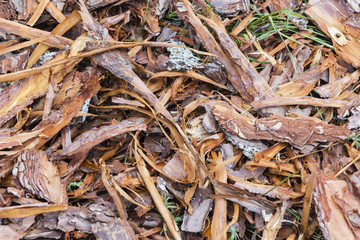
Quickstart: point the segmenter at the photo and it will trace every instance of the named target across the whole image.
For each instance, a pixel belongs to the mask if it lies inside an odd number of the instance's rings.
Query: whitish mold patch
[[[200,59],[198,57],[194,56],[192,51],[188,49],[180,47],[168,47],[167,49],[170,53],[169,59],[165,64],[165,65],[169,71],[174,71],[172,70],[181,71],[189,71],[193,69],[194,68],[200,68],[202,67],[198,64]],[[172,39],[171,39],[170,42],[171,43],[183,46],[187,46],[182,42],[178,40]]]

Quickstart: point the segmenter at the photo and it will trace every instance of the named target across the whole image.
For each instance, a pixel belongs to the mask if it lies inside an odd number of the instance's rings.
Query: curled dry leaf
[[[57,168],[53,163],[49,161],[45,153],[39,150],[25,150],[18,158],[17,162],[14,167],[13,174],[18,181],[20,182],[21,186],[31,193],[38,197],[54,203],[59,204],[67,203],[67,199],[66,188],[61,182],[59,172]]]

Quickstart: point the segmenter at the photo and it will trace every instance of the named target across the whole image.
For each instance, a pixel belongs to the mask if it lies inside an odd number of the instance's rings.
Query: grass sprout
[[[184,216],[184,213],[183,208],[178,210],[178,206],[171,202],[169,197],[162,193],[162,197],[165,205],[170,212],[176,224],[180,224],[183,220]],[[164,228],[160,233],[161,235],[164,231]],[[161,216],[160,213],[159,215]],[[177,214],[175,213],[177,212]],[[175,215],[176,214],[176,217]]]
[[[313,230],[313,233],[311,237],[309,238],[312,239],[317,239],[321,240],[325,238],[324,237],[316,232],[315,230],[308,226],[308,227],[312,232]],[[295,210],[289,208],[285,209],[296,218],[297,218],[300,223],[301,221],[301,215],[296,212]]]
[[[332,43],[330,38],[325,34],[317,27],[309,23],[304,30],[309,30],[314,33],[308,37],[300,32],[298,27],[294,25],[291,19],[295,18],[299,18],[307,20],[311,20],[312,19],[295,12],[290,9],[282,9],[282,10],[271,13],[270,14],[258,12],[254,13],[254,15],[247,26],[247,30],[249,30],[257,39],[259,41],[263,40],[273,35],[278,34],[282,38],[287,38],[292,40],[300,44],[303,44],[290,38],[295,32],[319,44],[327,47],[333,49]],[[241,34],[243,39],[249,39],[249,38],[244,30]],[[232,26],[232,30],[242,21],[238,20],[235,26]]]
[[[290,178],[299,172],[300,171],[297,171],[293,173],[288,176],[279,183],[272,188],[262,195],[262,196],[266,196],[268,193],[272,191],[276,188],[282,184]]]
[[[231,231],[231,234],[229,238],[227,239],[230,240],[239,240],[240,238],[237,232],[236,231],[235,227],[233,226],[230,227]]]
[[[83,181],[76,181],[69,183],[69,185],[67,187],[67,191],[70,191],[76,188],[78,188],[82,185]]]
[[[348,140],[353,141],[356,149],[359,149],[360,145],[360,134],[358,134],[354,136],[350,135],[347,135],[348,139]]]

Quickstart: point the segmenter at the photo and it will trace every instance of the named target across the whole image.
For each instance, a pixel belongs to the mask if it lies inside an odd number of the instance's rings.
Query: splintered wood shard
[[[214,180],[211,181],[213,185],[217,191],[217,195],[212,195],[212,197],[217,198],[225,198],[230,201],[237,203],[246,208],[250,211],[255,212],[261,214],[263,210],[269,213],[274,213],[276,209],[276,205],[275,203],[264,198],[259,197],[245,190],[243,190],[233,185],[232,185]]]
[[[310,0],[306,6],[307,10],[304,12],[314,20],[321,30],[329,36],[332,40],[335,51],[343,60],[355,67],[360,67],[360,43],[359,18],[351,10],[347,5],[346,1],[324,0]]]
[[[24,149],[39,148],[56,134],[73,119],[83,106],[85,101],[95,95],[100,88],[99,79],[100,73],[97,69],[90,67],[81,72],[75,71],[74,72],[72,80],[78,84],[81,84],[81,87],[76,88],[72,85],[72,91],[67,91],[67,94],[62,94],[55,97],[54,103],[56,103],[56,107],[48,117],[42,121],[30,132],[20,132],[15,135],[0,140],[0,149],[8,147],[15,147],[7,153],[3,151],[0,154],[13,155],[17,155]],[[9,94],[4,94],[5,97],[20,94],[17,90]],[[67,83],[63,87],[69,87]],[[34,96],[28,97],[32,100]],[[17,113],[13,111],[10,113],[14,114]],[[10,97],[9,101],[14,101]],[[0,116],[0,123],[1,120],[3,116]]]
[[[325,239],[344,239],[344,235],[348,239],[360,239],[360,230],[359,215],[360,203],[359,199],[351,190],[347,184],[347,182],[330,176],[325,173],[321,173],[316,177],[313,196],[320,228],[321,229]]]
[[[7,20],[2,18],[0,18],[0,30],[18,35],[22,37],[27,39],[31,39],[45,36],[49,35],[49,38],[43,41],[43,43],[51,47],[59,48],[61,49],[65,49],[66,45],[70,45],[74,42],[72,40],[64,37],[58,36],[54,36],[49,32],[34,28],[29,27],[25,25],[12,21]]]
[[[247,140],[255,139],[272,140],[280,142],[287,142],[296,147],[300,148],[308,144],[314,144],[324,142],[332,142],[343,141],[347,139],[347,135],[352,133],[349,130],[332,124],[328,124],[316,118],[308,117],[292,117],[272,116],[267,118],[255,119],[249,119],[238,113],[236,111],[221,105],[215,105],[212,112],[220,125],[224,130]]]

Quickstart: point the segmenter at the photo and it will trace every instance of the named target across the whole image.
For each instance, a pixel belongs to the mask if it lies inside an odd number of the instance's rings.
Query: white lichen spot
[[[89,106],[91,98],[87,99],[81,109],[82,112],[87,113],[88,111]],[[82,122],[84,122],[86,120],[86,116],[83,116],[82,118]]]
[[[255,125],[255,119],[252,120],[247,122],[250,123],[248,124]]]
[[[279,130],[281,128],[282,124],[282,122],[279,122],[277,123],[270,128],[273,130]]]
[[[261,123],[258,123],[257,126],[258,129],[264,131],[268,129],[268,127]]]
[[[238,149],[242,150],[244,155],[248,157],[249,159],[253,160],[254,158],[254,153],[265,150],[267,147],[267,146],[258,141],[253,140],[249,140],[243,139],[241,138],[237,135],[232,134],[226,131],[224,131],[226,139],[234,144]]]
[[[246,139],[246,137],[245,136],[239,128],[235,128],[234,130],[235,130],[239,137],[244,138],[242,139]]]
[[[58,55],[58,52],[54,52],[46,51],[43,55],[39,57],[39,60],[43,63],[45,63],[50,60],[54,58],[57,53]]]
[[[269,213],[269,214],[264,210],[262,210],[262,216],[264,220],[266,223],[270,221],[270,220],[273,215],[274,214]]]
[[[321,126],[315,126],[316,129],[318,129],[320,134],[323,134],[324,132],[324,128]]]
[[[195,56],[194,55],[192,51],[186,48],[178,47],[168,47],[167,49],[170,53],[169,59],[165,64],[165,65],[169,71],[174,71],[172,70],[181,71],[189,71],[193,69],[194,68],[202,68],[199,64],[199,58]],[[183,46],[187,46],[184,43],[178,40],[170,39],[170,43],[179,45]]]

